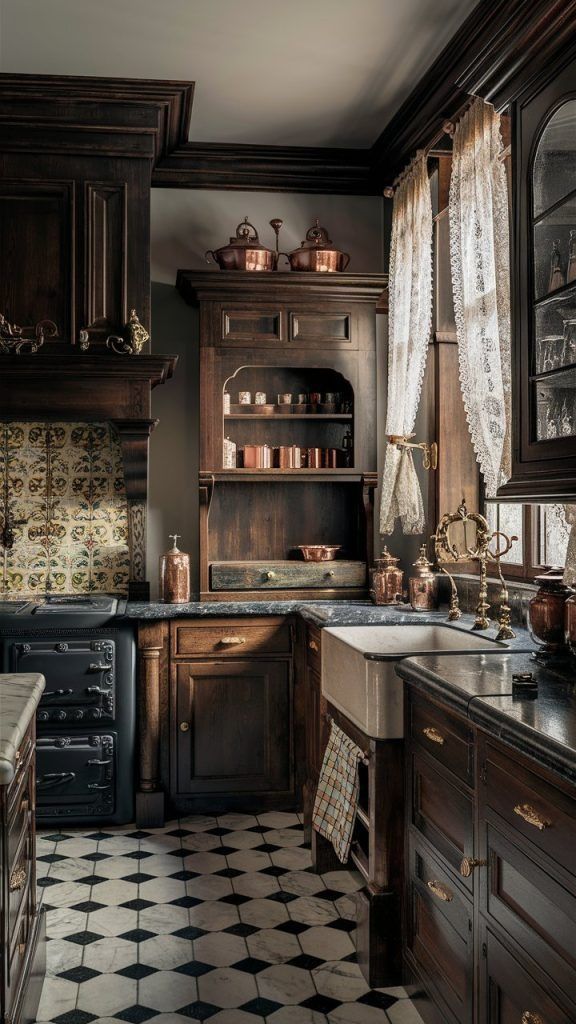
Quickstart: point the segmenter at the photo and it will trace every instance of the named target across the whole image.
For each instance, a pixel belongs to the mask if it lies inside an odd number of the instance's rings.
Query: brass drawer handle
[[[430,741],[439,745],[444,745],[445,741],[444,737],[433,727],[425,727],[422,731],[423,733]]]
[[[453,902],[453,894],[449,889],[436,880],[431,880],[427,882],[427,886],[435,896],[444,902]]]
[[[27,870],[21,866],[15,869],[10,876],[9,885],[9,891],[14,892],[22,890],[26,882],[27,876]]]
[[[308,644],[310,650],[317,652],[319,651],[319,646],[317,642],[315,640],[311,639]]]
[[[464,857],[461,862],[460,867],[460,874],[466,878],[470,877],[476,867],[485,866],[487,865],[487,859],[472,858]]]
[[[520,816],[525,821],[539,830],[542,831],[551,826],[552,822],[542,817],[534,807],[527,803],[514,806],[514,813]]]
[[[272,570],[269,570],[264,572],[264,578],[268,580],[272,580],[276,578],[276,572]]]
[[[189,731],[190,727],[189,723],[185,721],[181,721],[180,726],[179,725],[180,731],[185,732]]]
[[[521,1024],[545,1024],[544,1019],[538,1014],[533,1013],[529,1011],[524,1011],[521,1020]]]
[[[226,636],[220,639],[220,644],[227,646],[241,645],[246,643],[246,637],[236,636]]]

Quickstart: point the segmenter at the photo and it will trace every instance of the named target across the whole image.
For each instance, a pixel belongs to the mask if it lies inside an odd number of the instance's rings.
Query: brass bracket
[[[436,442],[414,442],[410,439],[416,435],[388,435],[388,439],[389,443],[394,445],[400,451],[404,450],[417,449],[421,450],[423,454],[423,468],[426,470],[436,470],[438,463],[438,446]]]

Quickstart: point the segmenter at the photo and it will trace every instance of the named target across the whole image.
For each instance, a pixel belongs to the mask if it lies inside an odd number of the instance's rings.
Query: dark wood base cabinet
[[[574,1024],[576,1017],[576,793],[572,787],[409,686],[406,704],[406,792],[407,818],[405,836],[406,871],[403,950],[406,982],[421,1016],[430,1024]]]
[[[16,773],[9,785],[0,787],[0,866],[2,882],[0,889],[0,1021],[4,1024],[27,1024],[35,1020],[45,973],[46,953],[45,919],[37,898],[36,882],[35,809],[35,735],[32,723],[16,756]]]

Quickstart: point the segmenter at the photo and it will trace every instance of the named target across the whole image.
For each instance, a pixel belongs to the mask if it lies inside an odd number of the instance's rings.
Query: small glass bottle
[[[559,246],[559,239],[552,242],[552,248],[550,262],[550,272],[548,289],[549,293],[565,284],[565,277],[561,265],[561,254]]]
[[[342,442],[342,446],[344,466],[348,468],[352,467],[353,449],[353,439],[351,431],[347,429],[344,434]]]

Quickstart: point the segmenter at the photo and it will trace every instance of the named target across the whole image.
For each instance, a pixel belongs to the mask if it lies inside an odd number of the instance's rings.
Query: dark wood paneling
[[[87,291],[85,302],[87,320],[92,335],[101,334],[105,337],[127,321],[128,316],[127,301],[127,268],[126,263],[127,241],[127,204],[126,183],[85,182],[85,213],[87,244],[85,284]]]
[[[231,619],[222,619],[185,624],[179,621],[171,623],[171,650],[174,657],[231,657],[279,654],[289,654],[291,649],[291,634],[288,624],[284,618],[272,617],[249,619],[235,617]]]
[[[562,1004],[555,998],[556,990],[534,964],[527,970],[488,927],[481,935],[483,942],[483,955],[481,959],[480,994],[480,1020],[491,1024],[573,1024],[573,1000],[570,1010],[562,1008]]]
[[[454,871],[458,873],[463,857],[474,857],[474,818],[472,797],[449,782],[445,772],[441,772],[427,755],[414,748],[411,754],[411,823],[440,853]],[[471,875],[464,883],[471,888],[474,882]]]

